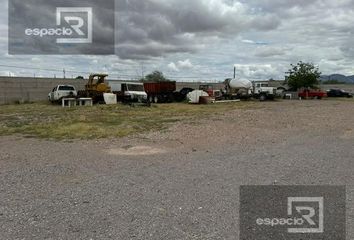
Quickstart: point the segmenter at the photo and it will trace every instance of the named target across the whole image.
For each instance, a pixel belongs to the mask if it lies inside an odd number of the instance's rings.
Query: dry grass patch
[[[100,105],[92,107],[77,107],[69,109],[64,109],[59,106],[46,103],[39,103],[19,105],[6,105],[0,107],[0,135],[7,135],[20,134],[26,136],[50,139],[92,139],[112,137],[122,137],[149,131],[156,131],[165,129],[171,124],[181,121],[192,121],[197,118],[209,117],[213,115],[237,109],[255,106],[255,102],[242,102],[240,103],[232,103],[208,105],[171,104],[159,105],[155,105],[149,108],[145,107],[133,107],[122,105],[116,105],[112,106]]]

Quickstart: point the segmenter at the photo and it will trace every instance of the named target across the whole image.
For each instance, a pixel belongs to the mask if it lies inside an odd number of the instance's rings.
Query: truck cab
[[[147,93],[146,93],[144,88],[144,84],[136,82],[137,83],[129,82],[124,82],[110,81],[109,84],[111,86],[112,92],[116,94],[117,95],[117,99],[118,101],[127,102],[136,102],[143,103],[147,102]]]
[[[260,101],[264,101],[268,99],[271,100],[272,100],[275,98],[276,94],[276,88],[272,87],[269,86],[269,83],[263,82],[253,82],[253,93],[254,97],[260,100]]]

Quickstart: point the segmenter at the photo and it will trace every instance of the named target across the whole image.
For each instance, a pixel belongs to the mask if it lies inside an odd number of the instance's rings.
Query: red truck
[[[298,94],[299,98],[306,99],[321,99],[327,97],[327,93],[323,91],[319,90],[305,89]]]
[[[164,82],[150,82],[144,83],[144,89],[148,96],[148,100],[152,103],[162,103],[173,102],[174,100],[174,93],[176,90],[176,82],[174,81],[168,81]]]

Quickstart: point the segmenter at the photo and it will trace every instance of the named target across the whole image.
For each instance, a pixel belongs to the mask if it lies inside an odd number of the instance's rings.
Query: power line
[[[90,72],[87,72],[62,69],[61,70],[57,69],[45,68],[40,68],[24,66],[18,66],[10,65],[0,64],[0,67],[12,68],[19,69],[33,70],[51,72],[58,72],[62,73],[65,71],[65,73],[71,73],[86,74],[90,74]],[[185,79],[192,79],[196,80],[209,79],[211,80],[220,78],[222,76],[212,76],[204,73],[198,76],[171,76],[171,72],[169,72],[170,74],[166,75],[166,77],[172,80]],[[117,72],[113,72],[109,74],[112,75],[116,75],[120,78],[122,77],[126,78],[139,79],[141,76],[133,74],[120,74]]]
[[[35,70],[43,71],[56,72],[61,72],[62,74],[63,70],[54,69],[38,68],[32,67],[18,66],[8,65],[4,65],[0,64],[0,67],[16,68],[18,69]],[[85,73],[85,74],[88,72],[73,71],[69,70],[65,70],[66,72],[77,73]]]

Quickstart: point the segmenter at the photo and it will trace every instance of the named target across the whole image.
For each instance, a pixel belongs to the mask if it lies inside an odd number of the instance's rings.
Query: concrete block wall
[[[66,84],[73,85],[79,89],[83,89],[86,82],[85,80],[65,79],[43,78],[28,78],[6,77],[0,77],[0,104],[8,104],[18,102],[33,102],[38,101],[47,100],[48,93],[56,86],[60,84]]]

